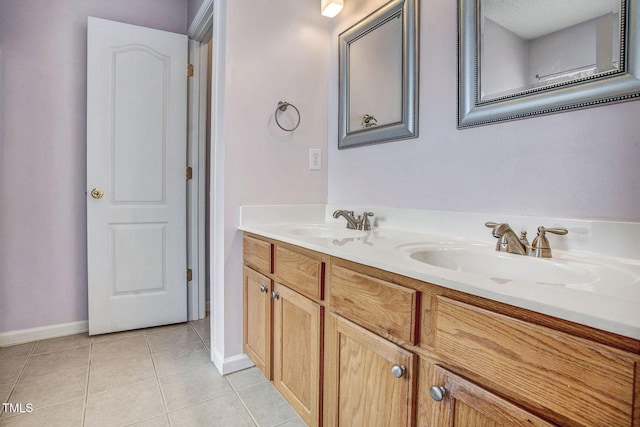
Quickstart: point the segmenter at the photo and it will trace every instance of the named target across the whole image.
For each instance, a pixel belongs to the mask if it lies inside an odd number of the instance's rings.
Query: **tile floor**
[[[209,319],[182,324],[91,337],[82,334],[0,348],[0,426],[84,426],[88,427],[101,426],[268,426],[301,427],[306,425],[256,367],[225,376],[220,375],[210,360],[209,345]]]

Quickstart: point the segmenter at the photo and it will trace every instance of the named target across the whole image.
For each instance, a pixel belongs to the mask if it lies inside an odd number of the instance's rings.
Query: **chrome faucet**
[[[526,236],[526,231],[523,231],[520,238],[519,238],[507,223],[502,223],[486,222],[485,226],[492,229],[492,235],[498,239],[496,246],[496,251],[526,255],[528,254],[529,246]]]
[[[538,236],[534,239],[533,244],[529,244],[526,231],[522,231],[519,238],[507,223],[486,222],[485,226],[492,229],[492,235],[498,239],[496,246],[496,251],[546,258],[551,258],[551,250],[548,240],[544,234],[547,232],[565,236],[568,232],[565,228],[552,228],[538,227]]]
[[[368,217],[375,215],[371,212],[365,212],[361,215],[355,216],[353,211],[343,210],[337,210],[333,213],[333,217],[337,219],[341,216],[345,218],[347,222],[347,228],[350,229],[362,230],[367,231],[371,230],[371,225]]]

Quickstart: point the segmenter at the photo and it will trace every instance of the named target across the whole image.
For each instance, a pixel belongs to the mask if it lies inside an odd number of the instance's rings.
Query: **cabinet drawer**
[[[634,377],[639,359],[634,355],[564,333],[508,317],[440,296],[437,302],[437,318],[435,351],[439,356],[466,371],[482,377],[484,383],[513,400],[523,403],[560,424],[565,424],[569,420],[577,425],[632,425],[634,398]]]
[[[304,295],[314,299],[321,300],[324,298],[324,284],[325,264],[324,262],[297,251],[291,250],[281,246],[276,246],[274,266],[274,272],[278,280],[281,281],[290,288]]]
[[[415,344],[416,340],[416,330],[418,295],[417,291],[389,282],[375,278],[337,266],[333,266],[331,280],[331,304],[334,311],[362,326],[387,338],[394,338],[403,342]]]
[[[248,236],[245,235],[243,239],[243,254],[244,262],[263,273],[272,273],[272,247],[271,243]]]

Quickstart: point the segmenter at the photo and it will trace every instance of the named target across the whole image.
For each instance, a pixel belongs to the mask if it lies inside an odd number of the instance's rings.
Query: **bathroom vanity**
[[[396,230],[345,230],[343,223],[281,223],[259,224],[248,220],[243,224],[244,292],[244,343],[245,351],[309,425],[348,426],[540,425],[640,426],[640,310],[632,311],[638,291],[614,296],[616,284],[600,284],[608,290],[601,293],[589,272],[606,279],[608,272],[603,266],[585,267],[588,260],[576,255],[586,277],[567,273],[566,281],[590,282],[591,288],[565,288],[549,281],[556,272],[543,273],[545,283],[489,277],[486,285],[479,274],[447,270],[441,266],[425,265],[411,254],[469,243],[456,238]],[[602,263],[612,270],[611,276],[639,287],[640,263],[605,257]],[[471,243],[470,250],[493,250],[490,244]],[[564,271],[562,259],[568,256],[558,249],[558,273]],[[591,297],[601,302],[600,312]]]

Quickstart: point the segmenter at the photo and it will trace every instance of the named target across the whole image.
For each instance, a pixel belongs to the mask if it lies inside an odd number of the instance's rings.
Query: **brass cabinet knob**
[[[102,198],[104,194],[103,190],[99,188],[94,188],[91,192],[91,194],[93,198],[98,199]]]
[[[393,376],[397,378],[401,378],[404,374],[406,371],[406,367],[402,365],[393,365],[391,368],[391,372]]]
[[[430,395],[434,401],[441,401],[443,400],[446,393],[446,391],[445,387],[437,386],[433,385],[430,389]]]

